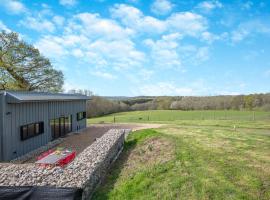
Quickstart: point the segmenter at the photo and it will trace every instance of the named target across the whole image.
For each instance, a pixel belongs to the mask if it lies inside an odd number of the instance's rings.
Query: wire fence
[[[175,112],[169,113],[171,112],[159,114],[155,112],[151,113],[152,112],[133,115],[116,115],[112,116],[109,118],[109,122],[117,123],[118,122],[136,122],[159,121],[167,121],[190,120],[224,120],[251,121],[270,120],[270,112],[244,112],[238,111],[240,112],[212,111],[192,111],[186,111],[179,113]]]

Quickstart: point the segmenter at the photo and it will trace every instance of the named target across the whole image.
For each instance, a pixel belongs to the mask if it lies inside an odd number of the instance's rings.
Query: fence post
[[[253,111],[253,121],[255,121],[255,111]]]
[[[114,117],[114,124],[116,120],[115,117],[114,115]]]

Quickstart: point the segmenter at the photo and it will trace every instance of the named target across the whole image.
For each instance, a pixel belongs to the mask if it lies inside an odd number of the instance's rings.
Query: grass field
[[[234,111],[230,110],[226,111],[222,110],[218,111],[190,111],[168,110],[152,110],[148,111],[141,111],[125,112],[108,115],[102,117],[94,118],[89,119],[89,123],[99,123],[103,122],[107,123],[118,122],[166,122],[184,120],[235,120],[239,121],[243,120],[247,121],[270,120],[270,112],[250,111]]]
[[[151,111],[143,111],[125,112],[108,115],[101,117],[88,119],[88,124],[103,123],[161,123],[172,124],[196,126],[209,126],[230,127],[253,128],[270,128],[270,112],[264,112],[242,111],[185,111],[163,110],[155,110]]]
[[[231,123],[237,124],[235,120],[201,120],[197,119],[191,120],[170,120],[168,116],[166,121],[161,121],[166,124],[162,128],[137,131],[129,135],[126,141],[124,151],[114,165],[104,182],[95,193],[93,199],[266,199],[270,199],[270,133],[269,120],[249,120],[245,119],[237,120],[239,128],[234,129]],[[117,116],[124,116],[121,122],[128,122],[128,118],[133,116],[131,112],[129,113],[121,113]],[[141,116],[139,112],[135,112],[136,117]],[[104,122],[106,117],[101,118]],[[164,120],[166,116],[162,116]],[[98,123],[98,119],[94,119]]]

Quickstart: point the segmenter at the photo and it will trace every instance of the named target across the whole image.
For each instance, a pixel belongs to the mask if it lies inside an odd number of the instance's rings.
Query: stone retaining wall
[[[105,175],[108,169],[122,150],[125,138],[125,133],[130,132],[122,129],[112,129],[105,134],[88,147],[75,158],[74,161],[64,168],[58,167],[49,168],[39,167],[34,164],[20,164],[0,163],[0,186],[46,186],[70,188],[83,188],[83,199],[88,199],[92,196],[93,192],[101,180]]]

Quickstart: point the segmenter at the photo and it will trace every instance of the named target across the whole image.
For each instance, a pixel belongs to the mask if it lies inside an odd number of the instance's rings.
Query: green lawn
[[[125,112],[108,115],[101,117],[88,119],[88,124],[103,123],[113,123],[115,118],[115,123],[161,123],[172,124],[196,126],[213,126],[224,127],[249,128],[270,128],[270,112],[236,111],[186,111],[164,110],[155,110],[151,111],[143,111]]]
[[[160,128],[137,131],[129,135],[125,143],[125,148],[123,152],[104,181],[93,196],[93,199],[185,199],[270,199],[270,133],[269,120],[238,120],[238,126],[243,128],[239,128],[233,129],[231,125],[237,122],[233,120],[178,120],[174,121],[161,121],[167,124]],[[128,119],[127,115],[131,115],[133,113],[122,113],[118,116],[124,115]]]
[[[270,112],[250,111],[234,111],[230,110],[226,111],[222,110],[215,111],[209,110],[211,111],[190,111],[168,110],[152,110],[148,111],[141,111],[125,112],[108,115],[103,117],[93,118],[89,119],[89,123],[99,123],[104,122],[111,123],[115,121],[118,122],[169,122],[183,120],[240,120],[251,121],[266,120],[270,120]]]

